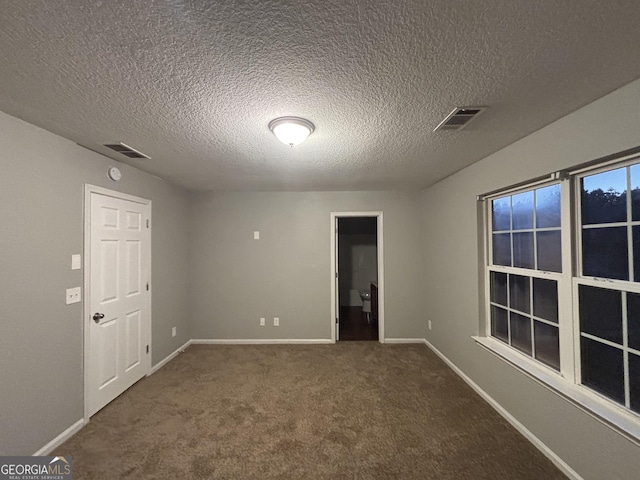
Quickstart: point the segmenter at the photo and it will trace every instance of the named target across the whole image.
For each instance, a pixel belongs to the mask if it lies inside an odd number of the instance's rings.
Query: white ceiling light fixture
[[[280,117],[273,120],[269,124],[269,128],[280,141],[292,147],[301,143],[314,131],[314,125],[309,121],[299,117]]]

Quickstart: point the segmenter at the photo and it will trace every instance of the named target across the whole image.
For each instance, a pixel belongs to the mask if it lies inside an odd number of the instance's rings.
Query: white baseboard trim
[[[552,462],[557,467],[568,477],[573,480],[583,480],[583,478],[536,436],[514,417],[485,391],[453,363],[443,354],[427,340],[423,339],[424,344],[429,348],[437,355],[478,394],[504,418]]]
[[[424,339],[422,338],[385,338],[383,343],[390,344],[422,344],[424,343]]]
[[[70,438],[81,429],[84,425],[84,419],[80,419],[40,449],[33,454],[33,456],[45,456],[52,452],[56,448]]]
[[[193,339],[190,344],[201,344],[224,345],[241,345],[284,344],[330,344],[335,343],[330,339]]]
[[[181,353],[188,347],[192,344],[192,340],[189,340],[183,345],[177,349],[172,353],[152,367],[151,371],[150,371],[149,375],[153,374],[156,372],[174,358],[180,353]]]

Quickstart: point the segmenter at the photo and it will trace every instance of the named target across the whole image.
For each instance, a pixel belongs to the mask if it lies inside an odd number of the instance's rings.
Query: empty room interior
[[[640,2],[629,0],[406,2],[356,0],[289,2],[177,0],[152,2],[8,0],[0,8],[0,312],[0,456],[71,456],[75,478],[246,478],[637,479],[640,468]]]

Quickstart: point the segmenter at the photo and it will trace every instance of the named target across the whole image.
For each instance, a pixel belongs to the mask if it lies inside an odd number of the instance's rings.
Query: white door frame
[[[130,195],[85,183],[84,190],[84,243],[83,276],[84,289],[83,300],[83,320],[82,324],[84,336],[83,347],[83,356],[84,424],[88,423],[90,418],[88,401],[89,395],[89,367],[89,346],[90,338],[88,326],[92,316],[90,300],[91,295],[91,194],[98,194],[133,202],[149,206],[149,215],[151,219],[151,200]],[[152,289],[147,296],[149,318],[147,336],[149,343],[149,352],[145,360],[147,376],[151,373],[152,341],[151,329],[152,321],[151,296]],[[149,257],[149,274],[151,277],[151,251]]]
[[[385,343],[384,330],[384,273],[383,224],[383,211],[360,211],[358,212],[331,212],[331,276],[331,339],[334,344],[336,341],[336,314],[339,300],[336,295],[336,264],[337,254],[336,250],[337,246],[336,241],[336,219],[347,217],[377,217],[377,239],[378,285],[378,334],[380,343]]]

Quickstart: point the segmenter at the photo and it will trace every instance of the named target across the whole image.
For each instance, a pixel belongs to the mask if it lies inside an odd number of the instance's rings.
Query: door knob
[[[95,313],[93,316],[93,320],[97,323],[99,323],[100,320],[104,318],[104,314],[100,313]]]

